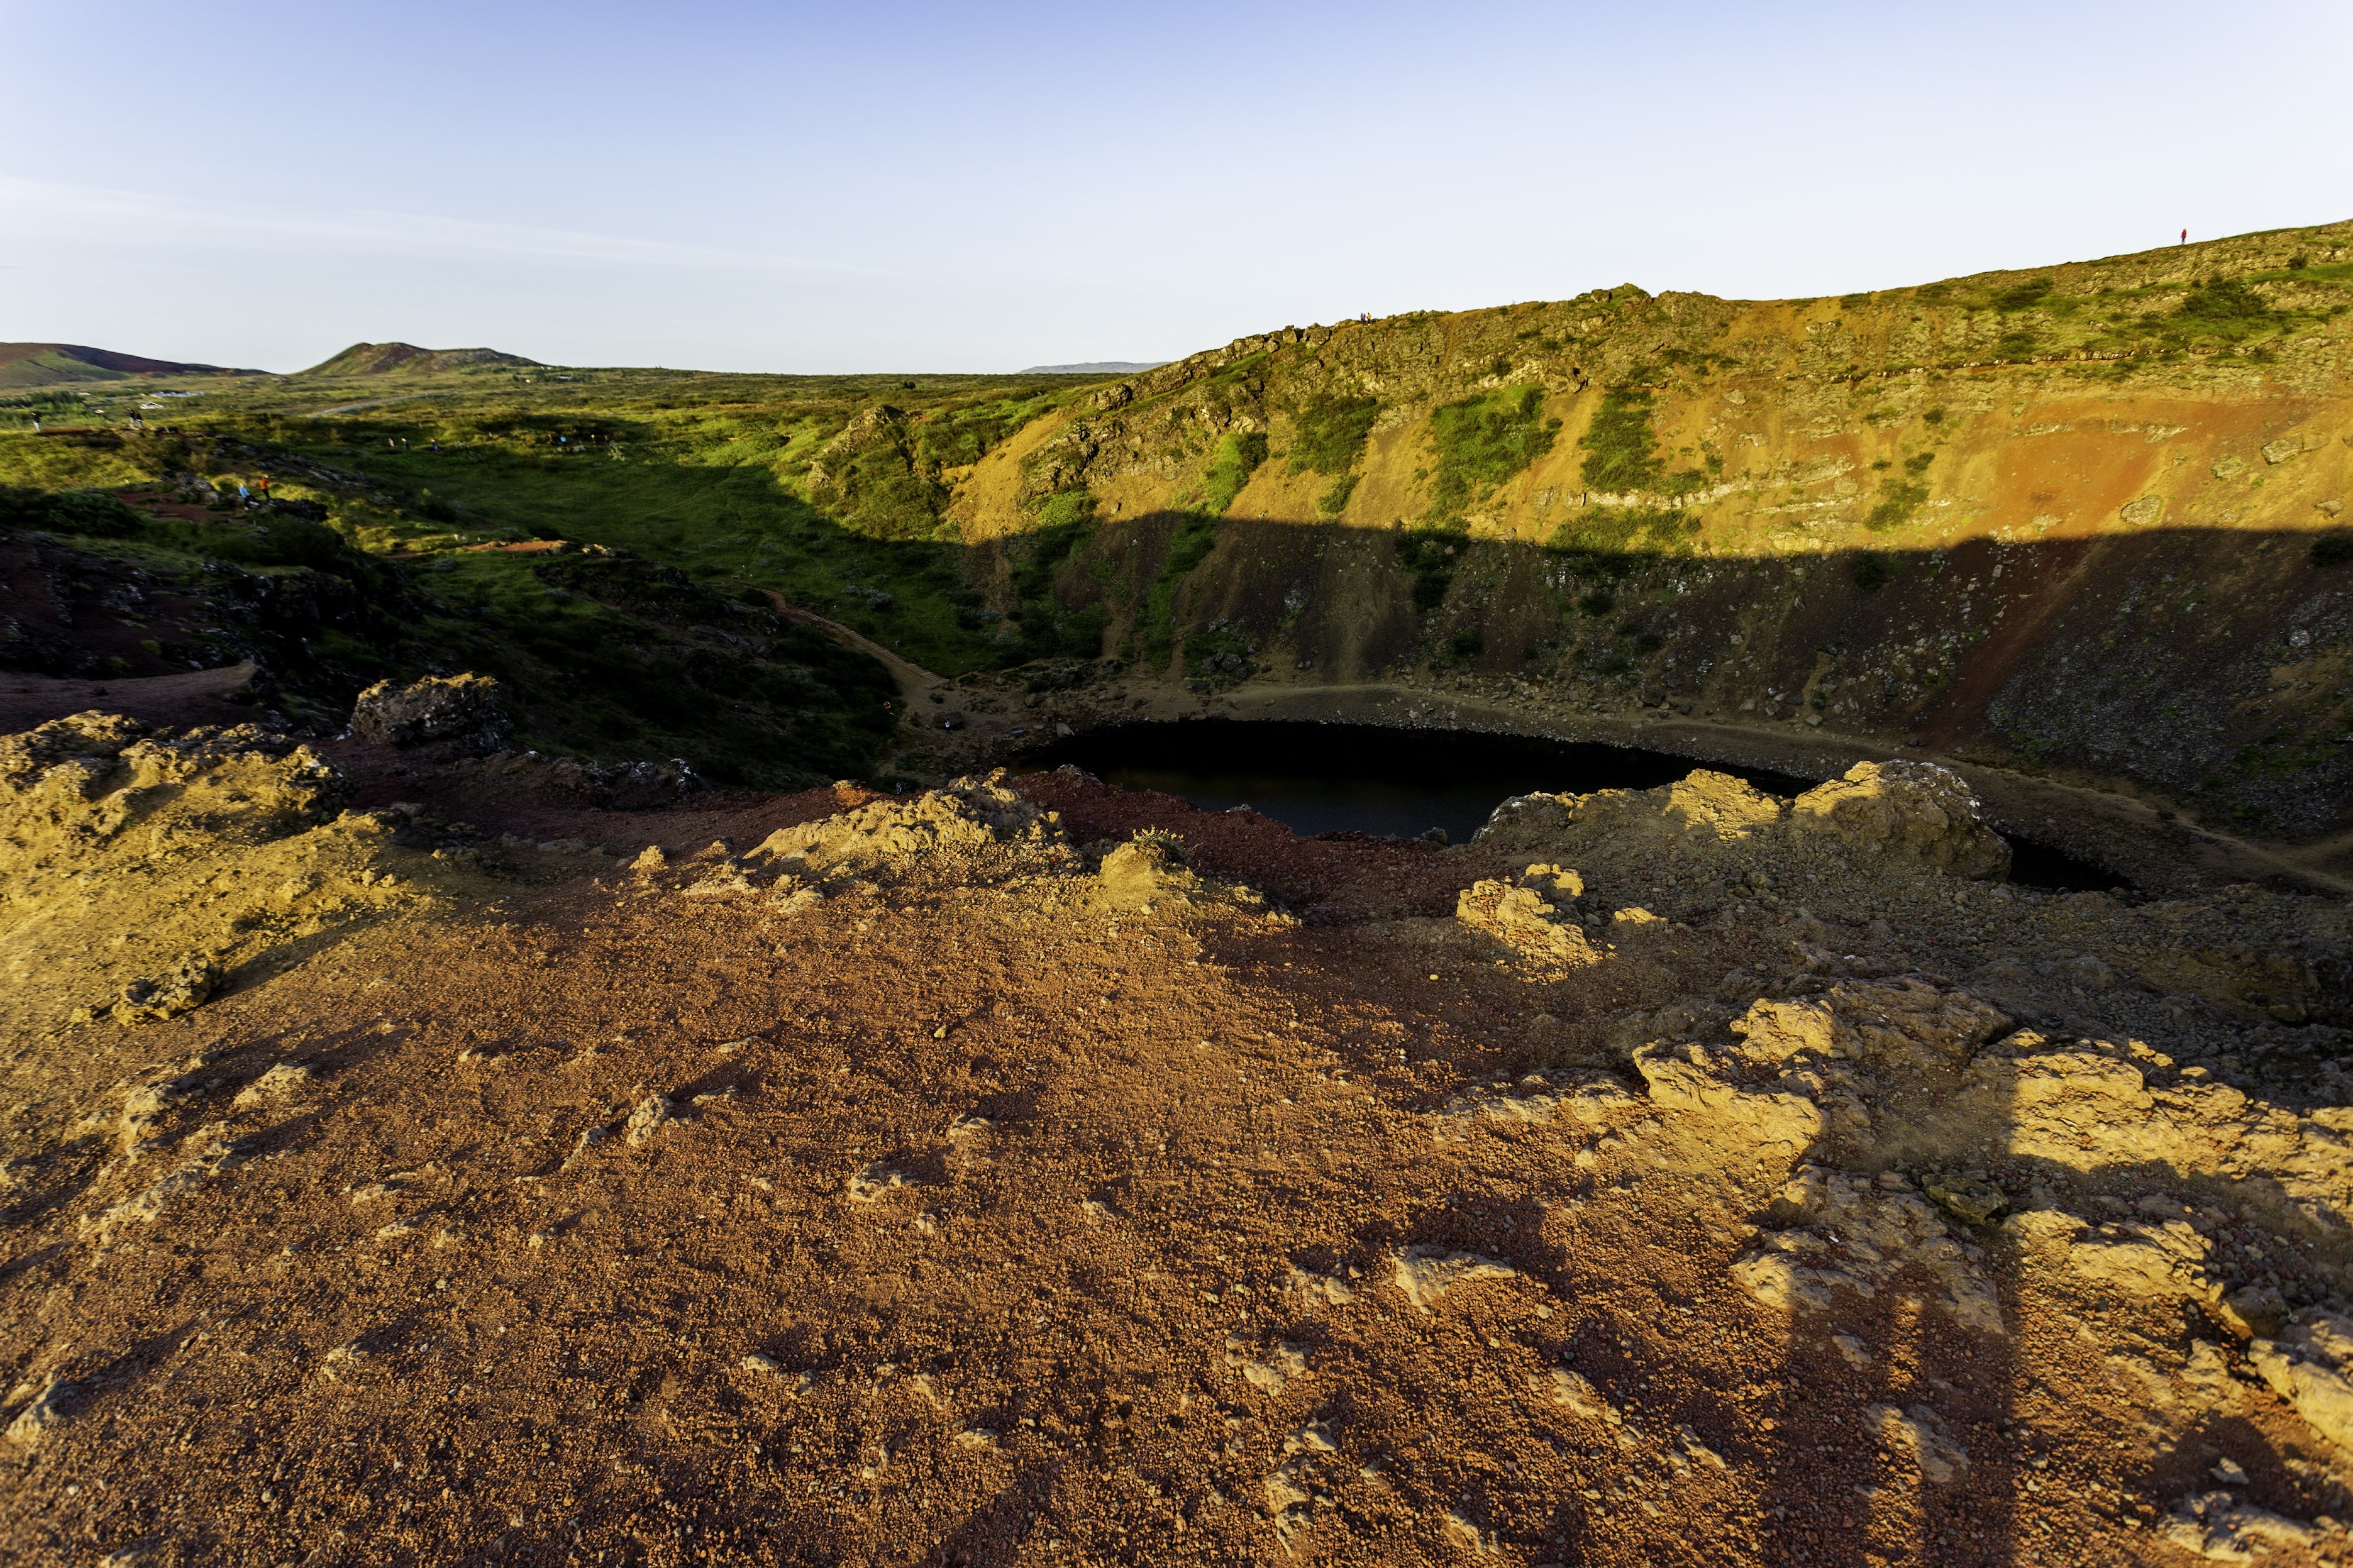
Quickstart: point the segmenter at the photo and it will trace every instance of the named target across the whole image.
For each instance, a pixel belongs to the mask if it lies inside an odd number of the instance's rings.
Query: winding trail
[[[818,631],[836,642],[869,655],[883,664],[890,673],[912,715],[913,705],[947,683],[944,679],[845,626],[789,602],[778,590],[761,589],[780,616]]]
[[[359,401],[331,406],[315,411],[311,416],[314,418],[438,395],[438,392],[427,391]]]

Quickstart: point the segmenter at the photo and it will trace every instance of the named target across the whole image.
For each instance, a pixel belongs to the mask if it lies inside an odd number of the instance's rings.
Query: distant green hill
[[[425,374],[479,364],[490,364],[540,368],[540,362],[485,348],[431,350],[403,342],[358,342],[301,374],[311,375],[378,375],[393,374]]]
[[[206,364],[163,361],[82,345],[60,343],[0,342],[0,388],[28,387],[142,377],[196,375],[259,375],[266,373]]]

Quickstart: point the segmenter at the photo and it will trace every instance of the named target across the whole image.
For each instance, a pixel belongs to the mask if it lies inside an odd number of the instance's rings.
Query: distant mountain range
[[[309,375],[373,375],[430,373],[470,365],[489,364],[541,369],[540,362],[483,347],[438,350],[426,349],[404,342],[358,342],[301,374]]]
[[[1030,366],[1015,374],[1134,374],[1156,369],[1169,361],[1151,362],[1092,362]]]
[[[0,342],[0,388],[22,388],[145,377],[204,375],[251,375],[266,374],[257,370],[158,360],[82,345],[61,343]]]

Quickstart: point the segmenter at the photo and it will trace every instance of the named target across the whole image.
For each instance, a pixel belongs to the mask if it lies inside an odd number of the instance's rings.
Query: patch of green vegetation
[[[1377,399],[1369,396],[1318,395],[1302,405],[1294,414],[1295,435],[1287,457],[1289,471],[1295,474],[1311,470],[1332,476],[1347,475],[1361,454],[1381,407]]]
[[[524,745],[553,753],[618,760],[678,757],[716,782],[789,788],[865,772],[893,731],[892,679],[877,661],[780,616],[747,584],[724,595],[680,571],[620,552],[529,555],[494,552],[441,553],[411,569],[355,549],[343,532],[310,514],[324,505],[298,500],[185,517],[145,514],[98,491],[38,492],[12,488],[0,492],[0,522],[69,533],[87,551],[134,562],[183,594],[210,598],[205,614],[235,633],[212,657],[260,656],[275,705],[302,721],[340,728],[355,691],[370,681],[469,668],[501,679]],[[249,602],[256,578],[271,583],[256,612]],[[151,637],[151,654],[185,658]]]
[[[1554,552],[1602,556],[1675,553],[1683,551],[1703,528],[1698,518],[1673,508],[1622,508],[1591,507],[1559,525],[1546,544]]]
[[[193,521],[172,515],[151,515],[132,508],[106,491],[89,489],[46,492],[23,487],[0,486],[0,526],[44,531],[87,541],[121,542],[132,553],[170,571],[204,563],[226,563],[267,573],[308,569],[344,578],[364,594],[397,595],[396,573],[383,563],[352,547],[340,532],[288,504],[224,509],[222,515]]]
[[[1655,440],[1651,425],[1651,395],[1644,390],[1612,389],[1606,393],[1589,427],[1578,443],[1586,454],[1579,471],[1588,489],[1611,492],[1637,491],[1655,488],[1663,476],[1663,465],[1654,452]]]
[[[46,491],[27,487],[0,485],[0,526],[100,538],[131,538],[142,533],[145,521],[142,515],[105,491],[91,489]]]
[[[1295,437],[1287,457],[1290,473],[1313,471],[1333,476],[1335,480],[1316,499],[1317,516],[1329,520],[1343,513],[1358,480],[1353,470],[1381,408],[1377,400],[1369,396],[1318,395],[1302,405],[1295,414]]]
[[[1989,302],[1997,311],[2009,312],[2031,309],[2045,300],[2052,292],[2054,285],[2051,277],[2041,277],[2022,280],[2000,290],[1990,296]]]
[[[1609,390],[1579,445],[1586,454],[1579,473],[1588,489],[1620,493],[1648,491],[1673,496],[1690,494],[1705,487],[1705,476],[1695,468],[1669,472],[1658,453],[1651,424],[1652,395],[1645,389]]]
[[[1471,546],[1466,528],[1426,525],[1399,531],[1393,539],[1398,565],[1410,579],[1412,601],[1417,611],[1426,614],[1439,607],[1444,602],[1461,556]]]
[[[1886,555],[1877,552],[1859,552],[1853,558],[1851,569],[1852,580],[1858,589],[1867,594],[1873,593],[1893,582],[1898,574],[1895,563]]]
[[[106,433],[34,436],[27,432],[0,435],[0,483],[44,490],[114,488],[150,481],[160,472],[159,457],[176,444],[168,441],[142,444],[126,443]]]
[[[717,783],[787,789],[866,773],[894,730],[892,682],[879,662],[774,613],[760,595],[724,596],[674,569],[627,554],[527,557],[491,553],[440,557],[449,566],[428,574],[432,605],[423,627],[440,661],[499,677],[517,710],[519,743],[544,752],[587,756],[678,757]]]
[[[1457,630],[1447,641],[1447,654],[1453,659],[1466,662],[1476,658],[1484,649],[1483,631],[1476,625]]]
[[[1166,662],[1174,647],[1175,600],[1186,578],[1200,566],[1216,549],[1220,520],[1205,512],[1178,513],[1158,573],[1145,594],[1137,620],[1137,640],[1142,661],[1155,669]]]
[[[1220,437],[1204,475],[1205,508],[1212,517],[1222,516],[1268,455],[1268,438],[1263,432],[1228,432]]]
[[[1181,515],[1164,562],[1160,576],[1165,580],[1182,579],[1198,567],[1215,549],[1219,531],[1217,519],[1198,514]]]
[[[2004,332],[1996,342],[1995,354],[1998,359],[2012,362],[2025,361],[2032,357],[2038,344],[2038,336],[2033,331],[2021,328]]]
[[[1431,518],[1451,519],[1552,450],[1561,421],[1544,417],[1542,388],[1528,385],[1499,389],[1433,410],[1429,435],[1435,454],[1430,471]]]
[[[2269,305],[2257,292],[2237,279],[2216,277],[2193,287],[2175,313],[2178,317],[2197,322],[2239,324],[2258,321],[2273,313]]]
[[[1908,479],[1883,485],[1877,500],[1863,520],[1863,526],[1872,532],[1890,531],[1913,521],[1929,498],[1926,485]]]
[[[2292,279],[2299,282],[2340,281],[2353,279],[2353,261],[2310,265],[2308,258],[2292,258],[2287,268],[2274,272],[2251,274],[2247,281],[2273,281]],[[2303,259],[2306,265],[2296,266],[2297,259]]]
[[[826,504],[832,515],[853,532],[880,541],[928,540],[940,534],[941,517],[951,493],[937,477],[937,465],[919,463],[902,412],[887,405],[869,411],[852,421],[808,469],[810,497]]]
[[[327,500],[335,527],[373,551],[437,550],[486,540],[560,537],[624,548],[678,567],[701,582],[751,581],[884,642],[946,675],[1020,660],[1022,645],[972,612],[963,547],[940,515],[952,473],[1080,391],[1074,377],[760,377],[617,370],[585,374],[566,386],[451,375],[427,379],[433,396],[346,416],[308,417],[322,394],[293,384],[211,394],[183,411],[195,446],[245,444],[232,466],[249,473],[282,458],[325,464],[355,480],[305,489],[280,465],[281,489]]]
[[[1074,610],[1065,608],[1056,589],[1056,580],[1065,563],[1097,534],[1095,498],[1083,489],[1060,492],[1041,503],[1031,531],[1014,543],[1015,560],[1010,580],[1019,616],[1016,627],[997,635],[1025,662],[1041,658],[1099,658],[1105,616],[1100,605],[1091,603]],[[987,626],[987,615],[976,605],[964,606],[977,626]]]
[[[1041,533],[1086,526],[1093,521],[1097,508],[1096,500],[1089,490],[1082,488],[1055,492],[1042,499],[1032,514],[1031,528]]]
[[[1343,513],[1361,477],[1352,474],[1344,474],[1337,479],[1317,497],[1316,505],[1318,517],[1328,520],[1337,518]]]

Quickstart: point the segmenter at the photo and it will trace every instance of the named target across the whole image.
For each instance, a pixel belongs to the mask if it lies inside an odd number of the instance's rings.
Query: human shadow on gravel
[[[1970,1227],[1931,1205],[1936,1218],[1975,1252],[1970,1260],[1993,1293],[2000,1332],[1977,1331],[1956,1321],[1939,1300],[1945,1289],[1918,1264],[1867,1292],[1836,1287],[1828,1310],[1794,1304],[1788,1321],[1778,1398],[1768,1433],[1759,1531],[1767,1562],[1820,1568],[1879,1568],[1890,1562],[1920,1562],[1955,1568],[2007,1568],[2021,1560],[2010,1429],[2020,1372],[2016,1355],[2024,1322],[2020,1310],[2017,1248],[1995,1226]],[[1927,1203],[1914,1172],[1866,1157],[1842,1161],[1831,1148],[1818,1147],[1801,1163],[1877,1182],[1879,1201]],[[1754,1218],[1760,1226],[1811,1228],[1869,1256],[1872,1246],[1858,1236],[1840,1237],[1830,1220],[1777,1215],[1771,1205]],[[1978,1130],[1984,1149],[2008,1149],[2012,1138],[2008,1107]]]
[[[1972,1334],[1901,1287],[1870,1302],[1841,1300],[1835,1316],[1802,1317],[1792,1323],[1782,1376],[1784,1394],[1770,1438],[1762,1531],[1767,1562],[1870,1568],[1895,1560],[2003,1568],[2019,1561],[2014,1475],[2006,1440],[2017,1370],[2011,1352],[2019,1323],[2012,1249],[1994,1242],[1986,1259],[2009,1335]]]

